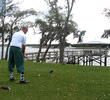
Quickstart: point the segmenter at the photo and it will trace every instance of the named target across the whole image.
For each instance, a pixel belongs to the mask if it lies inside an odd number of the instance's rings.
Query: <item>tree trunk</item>
[[[4,58],[4,29],[5,31],[4,26],[4,17],[2,20],[2,46],[1,57],[2,61]]]
[[[4,56],[4,31],[2,34],[2,47],[1,56],[1,60],[3,60]]]
[[[64,39],[61,39],[60,44],[60,56],[59,63],[63,64],[64,62],[64,45],[65,41],[62,40]]]
[[[43,56],[42,61],[43,62],[45,62],[45,58],[49,49],[51,46],[51,44],[52,40],[50,40],[49,44]]]
[[[9,59],[8,58],[8,52],[11,41],[11,39],[9,39],[9,43],[8,43],[5,56],[5,60]]]
[[[37,54],[36,58],[36,62],[40,62],[40,56],[42,48],[42,38],[39,46],[38,56]]]
[[[8,52],[10,44],[12,39],[13,31],[12,27],[13,25],[11,27],[10,35],[11,34],[9,39],[9,43],[8,43],[6,51],[5,57],[6,61],[8,57]]]

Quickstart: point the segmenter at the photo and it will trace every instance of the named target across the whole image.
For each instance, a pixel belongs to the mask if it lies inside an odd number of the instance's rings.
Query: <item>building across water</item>
[[[108,61],[107,59],[110,57],[109,53],[110,49],[110,44],[109,43],[105,43],[98,41],[90,41],[92,42],[83,43],[79,43],[71,45],[71,47],[74,47],[75,49],[79,49],[80,52],[78,56],[77,56],[74,58],[78,60],[78,62],[81,62],[82,61],[83,65],[87,64],[86,65],[90,64],[88,65],[93,65],[94,63],[93,62],[100,64],[98,65],[102,65],[106,66]]]

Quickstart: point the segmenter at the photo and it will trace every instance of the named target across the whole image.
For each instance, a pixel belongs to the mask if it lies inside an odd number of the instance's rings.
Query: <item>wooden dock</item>
[[[101,66],[107,66],[107,61],[108,57],[110,57],[107,53],[107,51],[101,50],[97,51],[99,50],[88,50],[76,51],[72,50],[74,51],[65,51],[64,54],[64,58],[68,59],[67,60],[67,62],[65,63],[70,64],[80,64],[82,63],[84,65],[93,65],[94,62],[100,65]],[[46,58],[46,62],[48,62],[48,60],[51,60],[51,62],[58,63],[59,63],[59,58],[60,54],[59,56],[59,51],[51,51],[50,53],[50,50],[47,54],[45,60]],[[26,53],[26,57],[25,60],[34,61],[34,62],[36,61],[36,57],[38,53],[36,52],[32,52],[34,53]],[[40,59],[41,61],[44,53],[45,52],[41,52]]]
[[[53,52],[48,52],[45,59],[48,60],[48,59],[52,59],[54,62],[56,59],[56,63],[58,63],[59,57],[59,51],[51,51]],[[25,60],[36,61],[36,57],[38,53],[39,52],[35,52],[31,53],[26,53],[26,55]],[[41,61],[44,54],[44,52],[41,52],[40,57],[40,59]]]

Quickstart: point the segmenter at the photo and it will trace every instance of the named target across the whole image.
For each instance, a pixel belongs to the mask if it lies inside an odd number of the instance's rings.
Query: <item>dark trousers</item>
[[[14,70],[14,66],[15,64],[18,72],[19,73],[24,73],[24,60],[23,56],[22,49],[18,47],[11,46],[9,52],[8,66],[8,70],[9,72],[13,72]]]

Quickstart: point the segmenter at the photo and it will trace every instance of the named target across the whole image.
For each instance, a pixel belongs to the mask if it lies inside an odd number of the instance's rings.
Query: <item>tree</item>
[[[48,42],[48,46],[47,49],[44,54],[43,57],[42,61],[43,60],[45,60],[45,57],[47,52],[50,47],[53,40],[55,40],[59,41],[60,55],[60,63],[63,63],[63,55],[66,41],[66,37],[70,34],[73,33],[73,35],[76,31],[77,29],[77,25],[72,19],[72,15],[71,17],[70,13],[72,9],[72,6],[70,8],[70,3],[68,0],[67,0],[67,4],[69,4],[65,7],[66,9],[66,11],[63,10],[63,7],[59,6],[58,5],[58,0],[45,0],[49,7],[48,13],[44,14],[45,18],[44,16],[41,22],[41,19],[40,21],[38,20],[36,21],[37,25],[39,24],[40,33],[43,35],[41,35],[42,37],[40,41],[40,47],[39,52],[41,52],[41,49],[42,45],[47,45]],[[38,53],[37,57],[37,61],[39,61],[39,59],[40,53]],[[72,0],[72,4],[73,4],[74,0]],[[68,7],[69,7],[68,9],[67,11],[67,6]]]
[[[2,46],[1,59],[3,59],[4,53],[4,29],[5,31],[4,26],[5,17],[6,5],[5,7],[6,3],[6,0],[1,0],[0,5],[1,3],[0,7],[1,9],[0,13],[1,25],[1,32],[2,36],[1,34],[2,40]],[[7,1],[10,2],[10,1],[11,0]]]
[[[63,7],[59,6],[58,5],[58,1],[60,0],[54,0],[52,1],[48,0],[50,7],[55,15],[54,17],[56,17],[54,19],[57,26],[57,30],[58,36],[57,36],[59,40],[59,44],[60,54],[60,63],[63,63],[64,59],[63,61],[64,57],[64,50],[66,41],[66,37],[70,34],[69,29],[69,24],[71,17],[71,13],[73,6],[73,5],[75,1],[76,0],[65,0],[66,3]]]
[[[78,43],[84,42],[83,41],[83,36],[84,36],[86,31],[85,30],[81,31],[79,30],[76,32],[75,33],[73,37],[76,38],[78,38]]]
[[[105,16],[106,17],[109,19],[110,19],[110,8],[105,8],[103,12],[103,13]]]
[[[46,55],[48,51],[51,46],[52,41],[53,41],[55,36],[55,32],[54,29],[55,29],[53,25],[52,20],[50,22],[50,19],[46,21],[39,19],[37,19],[35,23],[37,26],[38,28],[39,26],[40,32],[39,32],[41,35],[40,44],[38,54],[36,58],[36,61],[39,62],[40,60],[40,55],[42,48],[42,46],[47,46],[47,48],[42,58],[42,62],[46,61],[45,60]],[[48,19],[46,15],[45,18],[46,19]]]
[[[7,59],[9,45],[10,45],[11,40],[13,33],[13,31],[17,31],[19,28],[25,24],[25,25],[30,26],[31,23],[32,25],[32,23],[25,20],[24,22],[24,19],[32,15],[37,15],[37,12],[32,9],[29,9],[24,11],[20,11],[18,6],[17,5],[18,3],[13,4],[13,3],[12,1],[14,0],[8,0],[6,1],[5,2],[5,7],[4,11],[0,12],[3,13],[0,15],[2,15],[0,19],[2,20],[0,21],[2,28],[1,26],[2,34],[2,47],[4,44],[4,37],[7,36],[5,40],[9,40],[7,48],[6,53],[5,59]],[[2,49],[2,58],[3,60],[4,53],[4,49]],[[9,21],[5,21],[6,17],[8,20]]]
[[[108,38],[110,35],[110,29],[108,30],[104,30],[104,32],[101,37],[102,38]]]
[[[14,13],[13,11],[13,14],[10,18],[10,27],[8,33],[9,31],[9,40],[7,48],[6,53],[5,59],[7,59],[8,50],[12,37],[12,36],[14,32],[19,30],[21,28],[19,27],[25,26],[32,27],[35,25],[31,22],[25,21],[23,20],[28,17],[33,15],[37,15],[37,12],[32,9],[24,10],[26,11],[21,11],[18,9],[19,10]]]
[[[109,8],[105,8],[103,12],[103,13],[105,16],[106,17],[109,19],[110,19],[110,9]],[[104,30],[104,32],[101,37],[102,38],[108,38],[110,35],[110,29],[106,30]]]
[[[38,28],[39,26],[40,32],[38,33],[41,33],[41,37],[40,42],[38,54],[36,58],[36,61],[39,62],[40,62],[40,55],[42,48],[44,42],[46,38],[45,39],[45,34],[47,25],[46,22],[41,20],[42,19],[37,19],[35,23]]]

